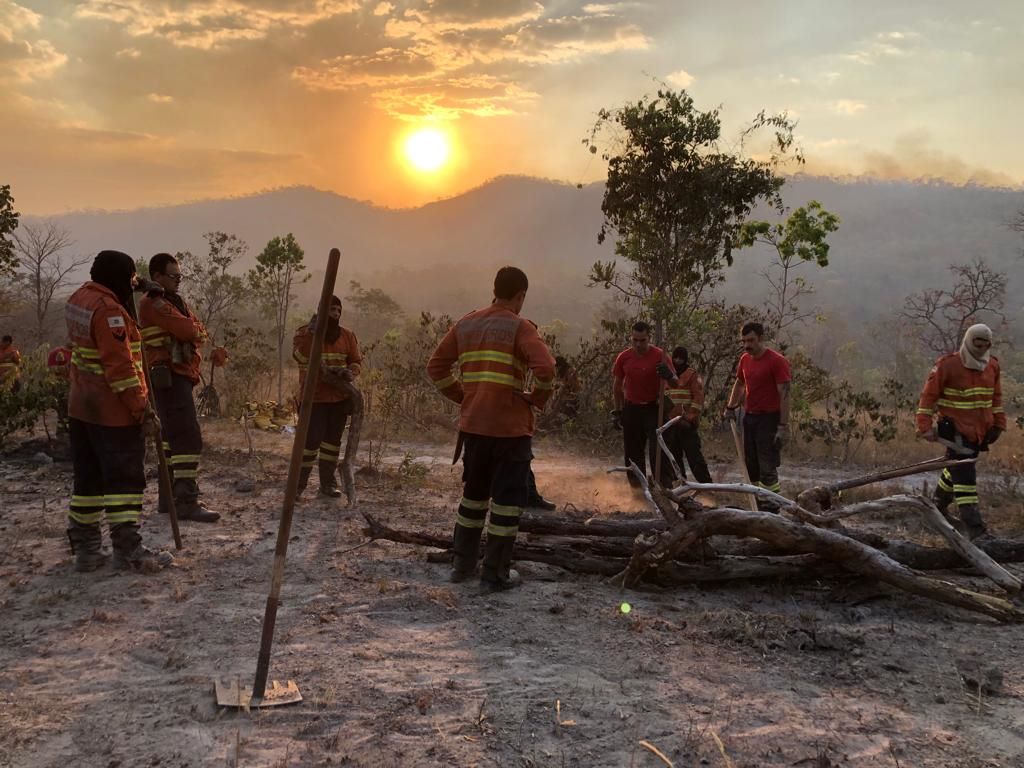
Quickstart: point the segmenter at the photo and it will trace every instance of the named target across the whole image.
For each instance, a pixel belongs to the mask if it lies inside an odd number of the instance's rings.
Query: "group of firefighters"
[[[68,362],[69,393],[66,412],[75,470],[68,531],[76,571],[93,571],[105,563],[100,520],[107,516],[115,569],[158,570],[173,561],[169,553],[152,551],[143,545],[139,522],[143,504],[146,438],[160,436],[172,479],[171,498],[160,498],[161,512],[173,502],[179,518],[211,524],[220,518],[201,501],[198,479],[203,442],[192,393],[200,378],[201,347],[209,338],[205,328],[180,295],[181,267],[172,255],[160,252],[149,261],[149,280],[141,279],[129,254],[110,250],[97,254],[88,280],[70,296],[65,309],[68,342],[57,364]],[[492,302],[455,322],[429,358],[425,371],[442,395],[460,405],[457,457],[463,459],[463,495],[455,516],[452,581],[460,582],[478,574],[482,593],[507,590],[520,582],[511,566],[521,513],[529,506],[554,507],[537,492],[531,466],[535,417],[558,387],[557,410],[571,418],[578,407],[579,379],[563,357],[554,358],[534,323],[521,316],[529,285],[525,272],[510,265],[497,271]],[[698,432],[704,403],[704,383],[681,345],[668,354],[650,342],[651,326],[639,321],[632,328],[631,346],[616,357],[612,370],[615,425],[622,430],[624,460],[644,472],[657,466],[657,428],[676,418],[664,436],[684,477],[686,464],[697,482],[712,482]],[[944,444],[950,457],[977,457],[1005,431],[998,359],[991,355],[992,331],[985,325],[969,327],[959,351],[941,357],[926,380],[917,411],[918,436]],[[315,466],[319,473],[319,493],[332,499],[341,495],[336,479],[344,427],[357,405],[353,384],[363,361],[355,334],[340,325],[342,302],[333,296],[326,319],[314,318],[295,332],[292,351],[304,384],[317,322],[327,325],[299,484],[303,491]],[[749,481],[769,491],[780,491],[778,469],[789,432],[791,366],[784,356],[766,346],[762,324],[748,321],[739,329],[743,348],[723,415],[732,418],[742,405],[743,454]],[[934,500],[944,512],[954,502],[964,531],[973,538],[984,533],[974,463],[962,463],[941,472]],[[22,357],[8,335],[0,343],[0,391],[17,387]],[[761,511],[776,512],[778,504],[768,496],[758,501]],[[223,365],[228,354],[219,346],[212,351],[214,365]],[[667,467],[662,466],[661,483],[668,483]]]

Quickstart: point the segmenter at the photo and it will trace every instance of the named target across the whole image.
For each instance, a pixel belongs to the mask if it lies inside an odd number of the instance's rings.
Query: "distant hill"
[[[539,323],[561,318],[583,333],[597,305],[608,296],[603,290],[585,288],[587,267],[597,258],[611,258],[612,245],[597,246],[602,188],[598,183],[579,189],[569,185],[526,177],[502,177],[461,195],[413,209],[387,209],[308,187],[287,188],[245,197],[127,211],[85,211],[54,217],[73,234],[76,252],[93,253],[103,248],[118,248],[140,257],[164,250],[203,250],[202,233],[221,229],[247,240],[250,250],[247,267],[269,238],[292,231],[305,250],[311,270],[320,273],[329,248],[338,245],[344,254],[338,292],[344,296],[349,278],[388,291],[411,312],[429,309],[458,313],[486,301],[494,268],[508,262],[524,266],[533,279],[528,311]],[[791,207],[815,198],[843,219],[833,241],[831,266],[807,274],[820,289],[817,300],[855,322],[893,309],[910,292],[945,283],[947,265],[982,256],[1011,275],[1011,291],[1018,295],[1022,285],[1021,237],[1005,224],[1024,201],[1020,192],[995,188],[796,177],[788,182],[783,194]],[[767,260],[764,253],[740,252],[725,289],[731,297],[755,303],[762,299],[765,284],[757,274]],[[304,286],[302,299],[311,304],[317,292],[314,280]]]

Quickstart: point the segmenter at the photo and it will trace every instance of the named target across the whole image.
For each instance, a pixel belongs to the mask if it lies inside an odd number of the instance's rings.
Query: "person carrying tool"
[[[207,508],[199,498],[198,473],[203,442],[192,391],[200,380],[201,355],[198,348],[207,340],[206,330],[178,292],[182,274],[176,258],[168,253],[158,253],[149,260],[150,280],[162,289],[147,292],[139,302],[139,317],[146,358],[158,414],[163,427],[164,448],[171,477],[175,508],[179,519],[200,522],[217,522],[221,514]],[[161,499],[160,512],[166,512],[168,500]]]
[[[947,458],[975,458],[999,439],[1007,424],[1002,402],[1001,373],[998,359],[991,354],[993,334],[988,325],[976,324],[967,329],[958,352],[941,356],[930,372],[920,396],[917,413],[917,435],[929,441],[937,441],[947,446]],[[949,503],[955,501],[964,530],[972,540],[986,533],[987,529],[980,513],[975,462],[943,469],[937,484],[934,502],[945,515]]]
[[[745,402],[746,408],[743,417],[743,455],[750,481],[763,488],[779,493],[781,489],[778,474],[782,450],[788,439],[791,371],[789,362],[783,355],[765,346],[763,324],[756,322],[746,322],[741,329],[741,340],[744,351],[739,360],[735,379],[723,414],[724,418],[734,418],[736,409]],[[763,511],[778,512],[777,502],[758,498],[757,507]]]
[[[657,464],[656,459],[658,449],[657,436],[659,405],[662,395],[662,379],[673,379],[676,375],[663,350],[650,343],[650,325],[641,321],[632,326],[631,347],[618,354],[613,366],[613,396],[616,409],[612,411],[616,427],[623,431],[623,448],[625,465],[635,462],[641,472],[646,473],[646,455],[650,457],[652,471]],[[664,484],[669,481],[671,473],[667,462],[663,462],[660,480]],[[641,483],[630,471],[627,475],[629,483],[636,488]],[[662,363],[667,372],[664,376],[657,372]]]
[[[510,568],[521,512],[527,503],[535,407],[541,409],[552,393],[555,360],[532,322],[520,316],[528,288],[527,274],[515,267],[501,267],[494,280],[494,301],[488,306],[467,314],[453,325],[430,357],[425,370],[442,395],[461,405],[456,461],[463,446],[463,496],[458,509],[454,531],[452,582],[463,582],[476,571],[481,534],[486,523],[487,537],[480,578],[480,592],[487,593],[509,589],[520,584],[519,575]],[[531,370],[534,378],[533,391],[524,391],[525,378]]]
[[[0,391],[16,391],[20,382],[20,369],[22,360],[20,352],[13,342],[13,337],[5,334],[0,341]]]
[[[686,347],[678,346],[672,350],[672,366],[678,375],[665,379],[668,383],[667,395],[673,405],[667,419],[683,416],[664,436],[685,479],[684,455],[694,477],[700,483],[711,483],[712,479],[706,462],[703,456],[698,427],[700,415],[704,405],[704,394],[703,381],[697,372],[689,366],[688,353]],[[669,368],[661,363],[658,370],[659,374],[664,377]]]
[[[362,359],[356,334],[341,325],[342,301],[333,295],[330,305],[319,373],[312,408],[312,413],[306,441],[298,488],[300,495],[305,489],[314,465],[318,465],[320,482],[319,494],[335,499],[342,495],[335,478],[341,450],[341,440],[347,418],[353,414],[353,401],[348,391],[354,379],[360,373]],[[293,339],[293,357],[299,365],[299,387],[303,390],[318,319],[315,314],[310,322],[296,330]]]
[[[70,504],[68,536],[75,559],[75,571],[90,572],[103,565],[101,518],[105,510],[114,554],[113,568],[149,571],[167,566],[173,559],[169,553],[151,551],[142,544],[139,522],[145,484],[145,438],[158,434],[160,424],[149,406],[141,359],[141,335],[134,316],[132,291],[136,276],[134,260],[126,254],[105,249],[96,256],[90,271],[91,278],[71,295],[64,310],[72,350],[68,410],[74,477],[73,493]]]

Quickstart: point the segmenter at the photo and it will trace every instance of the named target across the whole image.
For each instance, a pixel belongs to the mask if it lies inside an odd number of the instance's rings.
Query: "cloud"
[[[378,16],[387,16],[394,10],[394,6],[389,2],[379,2],[375,7],[373,11],[373,15]]]
[[[36,39],[41,20],[40,15],[10,0],[0,0],[0,82],[28,83],[49,78],[67,62],[67,56],[56,49],[50,41],[43,39]]]
[[[141,58],[142,54],[140,50],[136,48],[125,48],[116,52],[115,57],[121,59],[137,59]]]
[[[684,70],[680,69],[666,76],[666,82],[676,87],[686,89],[697,79],[692,75]]]
[[[385,34],[394,44],[367,55],[348,55],[326,59],[316,65],[295,67],[291,76],[309,88],[345,91],[362,88],[370,90],[370,98],[387,113],[402,120],[426,116],[453,120],[464,115],[487,117],[517,113],[539,97],[520,81],[536,68],[607,54],[616,51],[647,48],[649,40],[635,25],[613,15],[569,16],[542,18],[543,6],[531,0],[427,0],[385,23]]]
[[[868,108],[867,104],[860,101],[849,99],[841,99],[832,103],[831,108],[835,113],[843,115],[854,115]]]
[[[171,103],[174,101],[174,97],[169,95],[156,93],[149,93],[147,96],[147,100],[154,103],[162,104]]]
[[[917,33],[894,31],[877,34],[874,39],[860,46],[857,50],[842,56],[843,59],[865,65],[872,65],[877,61],[884,58],[903,57],[910,55],[912,51],[910,44],[911,39],[917,37]]]
[[[291,0],[247,2],[240,0],[86,0],[74,10],[77,18],[111,22],[123,27],[131,35],[137,37],[161,37],[176,46],[210,50],[233,42],[265,39],[272,30],[280,28],[306,28],[339,15],[351,13],[359,8],[358,0]]]

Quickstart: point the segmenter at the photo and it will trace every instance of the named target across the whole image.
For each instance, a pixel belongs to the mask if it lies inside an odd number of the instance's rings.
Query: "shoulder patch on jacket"
[[[107,318],[107,323],[110,328],[125,328],[125,323],[124,318],[120,316],[111,316]]]

